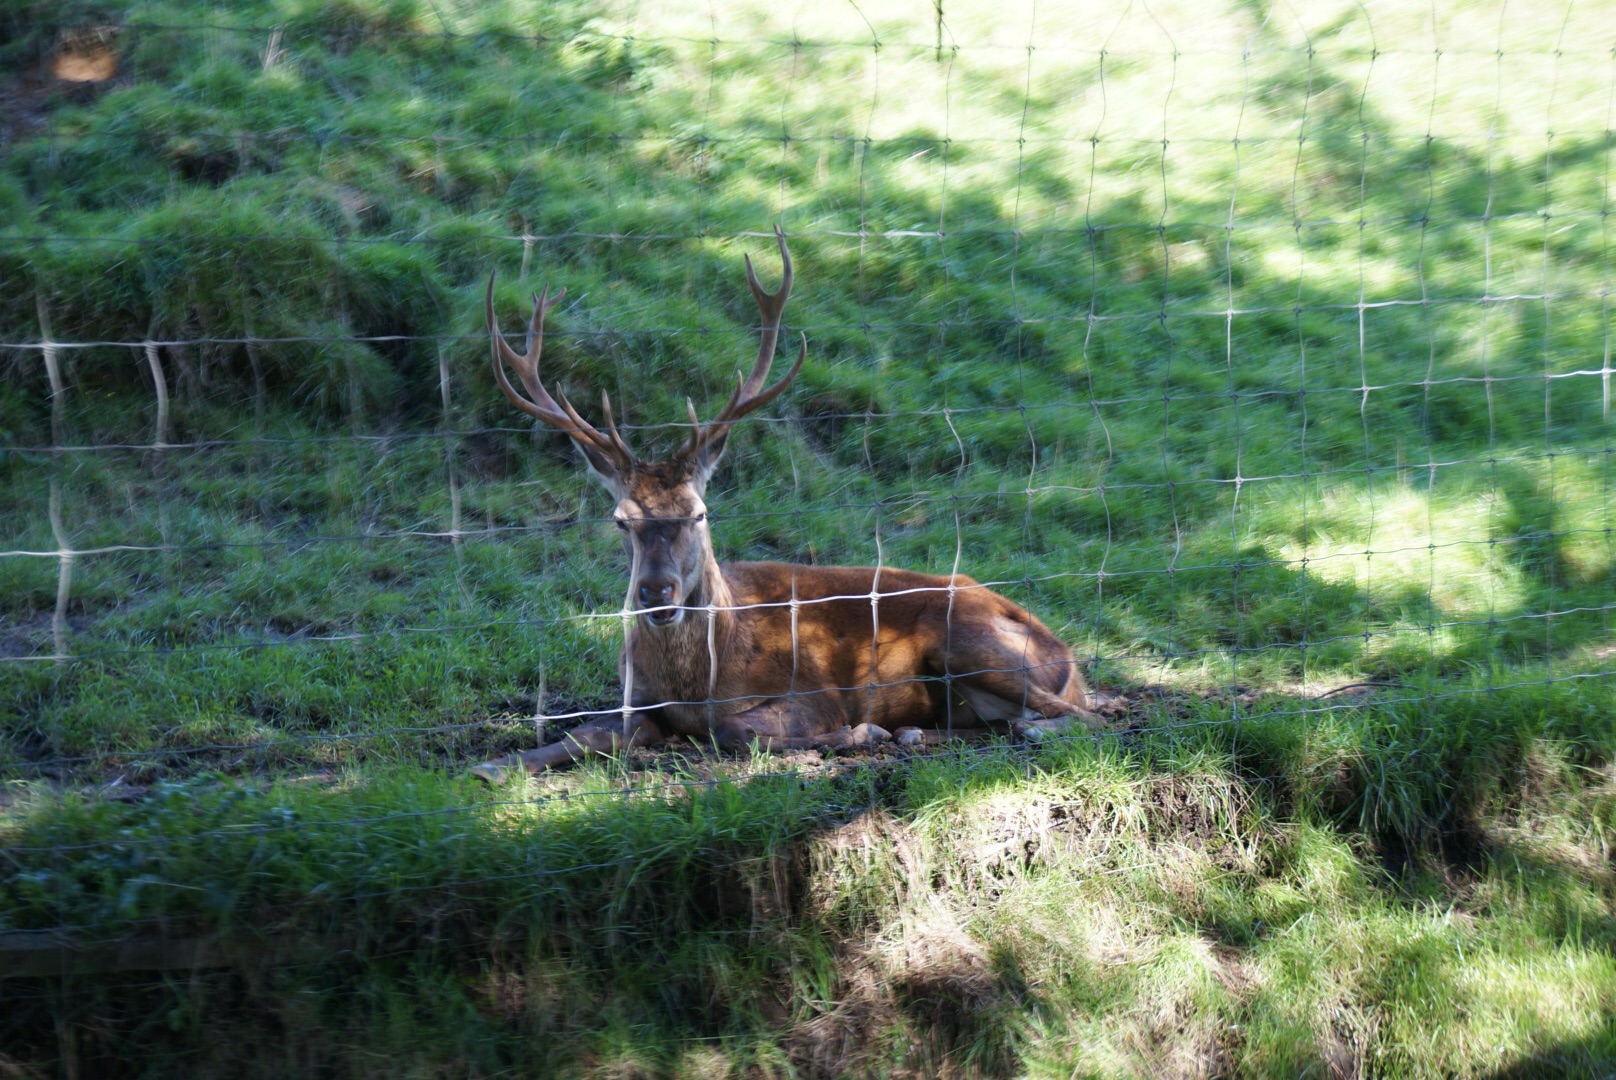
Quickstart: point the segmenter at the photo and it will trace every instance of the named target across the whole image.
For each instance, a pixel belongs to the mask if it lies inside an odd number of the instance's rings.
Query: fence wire
[[[1417,710],[1609,677],[1612,591],[1610,231],[1616,52],[1559,21],[1496,32],[1369,12],[1326,37],[1276,15],[1212,33],[1129,6],[1098,31],[1029,7],[996,29],[953,27],[939,4],[937,26],[826,15],[807,28],[704,35],[644,13],[567,31],[142,23],[115,27],[123,74],[4,132],[25,213],[0,234],[6,495],[0,514],[0,774],[22,807],[64,788],[94,802],[130,785],[154,793],[363,765],[464,768],[647,707],[614,689],[622,634],[642,613],[623,606],[610,509],[554,432],[517,425],[489,379],[479,293],[497,265],[507,331],[528,288],[573,286],[549,329],[546,377],[581,401],[608,389],[645,457],[683,437],[683,396],[712,407],[755,338],[739,256],[778,281],[769,226],[781,224],[799,269],[788,331],[808,335],[810,366],[766,413],[742,419],[708,499],[719,558],[966,574],[1025,605],[1070,646],[1092,685],[1118,699],[1101,736],[1289,722],[1311,730],[1364,708]],[[56,919],[42,900],[0,926],[85,941],[100,930],[63,885],[84,858],[127,859],[129,881],[173,848],[334,829],[408,845],[391,827],[621,796],[660,801],[726,784],[884,773],[915,759],[886,753],[730,768],[669,780],[643,762],[603,787],[540,787],[428,809],[237,821],[145,833],[4,826],[15,874],[60,875]],[[521,131],[476,116],[504,108],[445,67],[471,49],[523,46],[554,68],[508,74],[510,95],[540,98],[549,122]],[[646,848],[630,835],[573,863],[385,882],[319,904],[631,868]],[[339,106],[316,127],[283,115],[232,127],[239,86],[308,78]],[[207,61],[181,107],[112,116],[118,95],[177,80],[164,49]],[[791,608],[793,631],[821,605],[869,602],[872,651],[895,639],[881,609],[913,589],[722,609]],[[95,191],[84,163],[122,156],[158,161],[164,185]],[[856,725],[890,681],[790,688],[791,698],[846,697]],[[303,212],[264,187],[314,153]],[[352,78],[414,92],[390,128]],[[164,925],[164,902],[128,901],[113,921],[122,934]],[[656,702],[730,711],[755,693]],[[370,55],[400,68],[390,79],[334,60]],[[123,226],[109,206],[177,207]],[[962,762],[1009,754],[998,744],[944,750]],[[947,684],[985,671],[916,672],[909,681]],[[1195,706],[1154,710],[1142,687]],[[75,218],[49,205],[70,195],[91,208]]]

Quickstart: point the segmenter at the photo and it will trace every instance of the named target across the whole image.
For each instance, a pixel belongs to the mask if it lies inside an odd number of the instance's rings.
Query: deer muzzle
[[[673,624],[683,616],[684,609],[678,605],[678,582],[666,579],[642,581],[638,586],[637,595],[639,606],[650,623],[660,626]]]

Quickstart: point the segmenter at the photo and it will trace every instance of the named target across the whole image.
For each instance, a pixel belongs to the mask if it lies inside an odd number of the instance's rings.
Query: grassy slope
[[[1356,1065],[1399,1076],[1481,1072],[1541,1055],[1608,1061],[1612,1048],[1611,695],[1601,674],[1611,589],[1610,452],[1595,369],[1608,352],[1609,73],[1599,13],[1456,9],[1428,22],[1316,11],[1306,25],[1189,5],[1086,24],[950,6],[943,62],[907,10],[733,12],[596,19],[564,7],[355,3],[141,7],[117,41],[125,76],[106,94],[35,100],[0,169],[0,339],[81,341],[201,340],[160,350],[178,449],[48,452],[49,444],[152,443],[156,410],[145,351],[121,345],[68,351],[54,417],[38,351],[17,352],[0,394],[3,547],[53,551],[52,491],[70,544],[163,547],[80,557],[71,569],[67,665],[50,664],[56,559],[0,558],[0,762],[13,791],[0,928],[229,925],[336,934],[363,971],[289,968],[191,990],[93,986],[7,1018],[21,1056],[141,1054],[160,1071],[194,1054],[228,1072],[268,1062],[285,1029],[313,1063],[365,1073],[368,1047],[434,1072],[841,1070],[1112,1075],[1227,1068],[1277,1076]],[[685,392],[711,405],[753,345],[738,262],[776,219],[792,234],[810,363],[772,419],[742,430],[713,502],[722,554],[964,568],[1032,605],[1114,684],[1163,683],[1185,692],[1141,720],[1170,732],[1104,748],[990,753],[873,774],[557,803],[478,791],[436,769],[532,740],[524,715],[612,705],[618,576],[599,501],[555,437],[528,434],[498,402],[478,341],[480,288],[495,265],[508,326],[541,280],[573,290],[553,321],[553,379],[613,391],[645,447],[666,444]],[[61,39],[41,8],[9,4],[7,59],[35,64]],[[40,778],[75,785],[162,781],[132,805],[48,796]],[[1308,692],[1369,677],[1402,683],[1379,697],[1310,700]],[[538,796],[621,786],[619,772],[562,777]],[[276,782],[320,766],[339,770],[335,784]],[[67,24],[105,22],[107,9],[81,4]]]

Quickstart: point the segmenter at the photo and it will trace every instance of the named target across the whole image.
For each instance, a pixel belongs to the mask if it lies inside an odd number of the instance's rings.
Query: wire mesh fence
[[[710,410],[757,339],[740,256],[773,281],[772,225],[788,236],[799,282],[786,324],[810,343],[803,375],[770,409],[741,421],[707,501],[719,558],[966,573],[1041,617],[1118,704],[1108,730],[1327,724],[1366,705],[1414,716],[1608,677],[1612,554],[1610,402],[1611,176],[1616,59],[1597,14],[1544,6],[1480,17],[1379,8],[1237,16],[1196,7],[991,11],[936,9],[696,15],[661,11],[393,14],[356,5],[319,13],[32,27],[40,71],[5,133],[11,221],[0,234],[4,399],[0,772],[15,792],[174,789],[223,776],[296,778],[356,765],[462,768],[628,709],[615,664],[627,628],[611,509],[555,432],[518,423],[489,376],[480,294],[494,268],[507,327],[539,286],[571,287],[547,329],[546,379],[581,401],[609,389],[624,433],[651,459],[684,438],[683,396]],[[407,848],[410,825],[587,795],[597,781],[516,798],[239,821],[222,808],[131,835],[77,820],[24,836],[10,850],[27,872],[150,848],[172,853],[333,826]],[[642,858],[632,841],[532,857],[513,872],[441,866],[350,890],[352,897],[623,867]],[[607,788],[660,800],[742,774],[777,781],[821,772],[778,762],[667,779],[642,760]],[[92,932],[102,908],[66,894],[33,896],[15,929]],[[118,927],[160,923],[176,901],[127,899]],[[835,758],[828,772],[884,771],[906,757]],[[102,61],[103,77],[70,84],[63,58]],[[793,692],[874,694],[871,682]]]

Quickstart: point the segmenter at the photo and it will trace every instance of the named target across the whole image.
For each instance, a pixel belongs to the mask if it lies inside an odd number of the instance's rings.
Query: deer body
[[[728,596],[725,605],[669,628],[636,625],[626,646],[633,663],[634,688],[647,704],[662,703],[663,729],[695,738],[815,740],[864,723],[883,729],[973,727],[983,720],[1015,722],[1087,711],[1088,703],[1069,650],[1024,609],[962,575],[946,578],[890,568],[806,566],[776,563],[734,563],[719,568]]]
[[[477,766],[473,773],[494,781],[516,766],[534,772],[628,745],[651,745],[674,733],[726,749],[832,747],[886,740],[893,731],[905,744],[931,740],[935,732],[995,723],[1032,738],[1092,718],[1086,690],[1071,650],[1025,609],[963,575],[941,577],[887,567],[833,567],[765,562],[717,563],[706,521],[705,487],[724,450],[730,425],[781,393],[802,366],[806,342],[789,374],[763,390],[793,272],[782,235],[783,285],[773,295],[762,290],[747,260],[747,278],[763,315],[763,342],[755,369],[714,421],[702,426],[691,407],[692,436],[669,462],[636,460],[618,434],[604,394],[605,435],[587,423],[565,399],[555,400],[537,374],[544,314],[555,301],[537,297],[526,355],[512,351],[494,326],[491,278],[488,311],[496,374],[505,393],[519,408],[569,433],[594,474],[618,500],[613,514],[631,565],[630,597],[639,602],[620,660],[620,671],[631,692],[632,714],[586,722],[555,744]],[[530,395],[517,394],[504,374],[504,362],[516,369]]]

